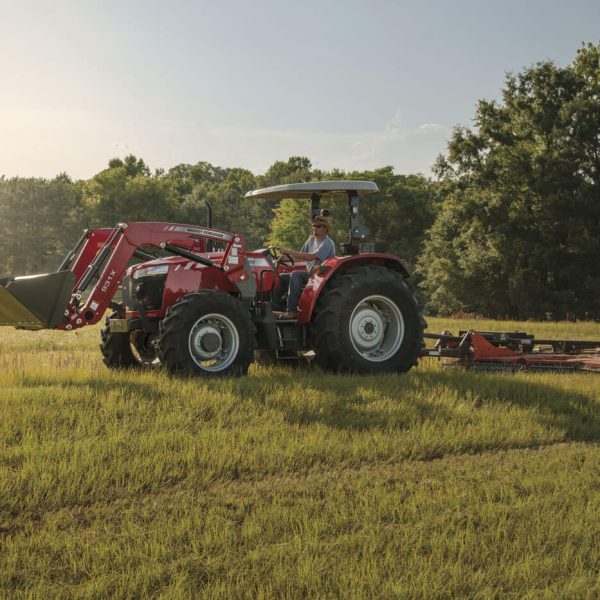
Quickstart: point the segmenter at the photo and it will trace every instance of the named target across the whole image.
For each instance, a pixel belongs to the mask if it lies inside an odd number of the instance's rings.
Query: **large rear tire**
[[[423,345],[423,332],[426,326],[413,287],[399,272],[380,266],[366,266],[343,273],[328,283],[318,300],[309,329],[311,342],[319,366],[330,371],[358,373],[406,372],[418,363],[419,352]]]
[[[159,349],[160,362],[174,375],[187,376],[242,376],[247,374],[249,366],[252,361],[255,342],[255,328],[251,320],[249,312],[239,300],[226,293],[205,290],[189,294],[180,298],[168,311],[160,326]]]

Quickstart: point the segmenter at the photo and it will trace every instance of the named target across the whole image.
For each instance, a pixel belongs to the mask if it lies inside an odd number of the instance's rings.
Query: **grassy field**
[[[0,598],[317,598],[598,598],[600,589],[600,376],[591,374],[474,374],[443,370],[436,360],[426,360],[406,376],[348,377],[327,375],[314,368],[252,367],[248,379],[180,381],[158,372],[110,372],[100,363],[97,328],[74,333],[22,332],[0,327]],[[600,339],[600,323],[503,323],[430,319],[429,331],[469,329],[520,329],[539,336]]]

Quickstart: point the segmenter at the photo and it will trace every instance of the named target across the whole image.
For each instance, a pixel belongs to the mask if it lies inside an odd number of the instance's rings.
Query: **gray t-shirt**
[[[302,247],[301,252],[316,255],[318,260],[314,261],[307,261],[307,271],[311,271],[315,263],[320,264],[326,259],[335,257],[335,246],[333,240],[326,234],[322,240],[318,241],[314,235],[311,235]]]

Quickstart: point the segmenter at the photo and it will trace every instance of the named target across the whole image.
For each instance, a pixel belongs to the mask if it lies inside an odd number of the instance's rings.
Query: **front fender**
[[[302,293],[299,303],[299,314],[297,322],[301,326],[309,323],[320,295],[332,278],[341,272],[358,267],[374,265],[383,266],[399,272],[406,278],[411,277],[403,261],[396,256],[380,253],[369,253],[329,259],[323,262],[317,270],[309,279]]]

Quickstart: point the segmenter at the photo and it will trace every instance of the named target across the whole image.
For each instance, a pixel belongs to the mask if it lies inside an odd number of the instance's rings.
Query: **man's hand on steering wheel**
[[[295,262],[294,259],[284,247],[280,246],[269,246],[267,249],[269,254],[274,261],[276,269],[281,265],[289,267],[293,266]]]

